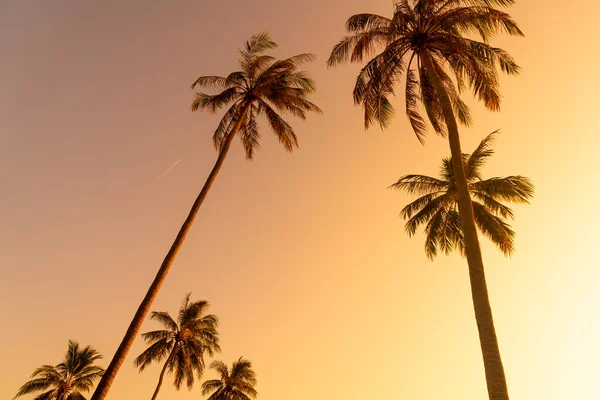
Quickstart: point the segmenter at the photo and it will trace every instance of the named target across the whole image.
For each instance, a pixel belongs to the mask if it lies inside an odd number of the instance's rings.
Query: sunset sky
[[[237,139],[152,310],[176,312],[185,293],[211,302],[211,311],[219,316],[223,352],[216,357],[229,364],[241,355],[253,361],[261,400],[349,399],[478,400],[488,397],[473,310],[466,261],[456,254],[428,261],[423,250],[424,236],[407,237],[398,212],[412,197],[386,188],[405,173],[437,174],[441,159],[449,155],[447,140],[431,134],[421,147],[402,112],[403,95],[396,96],[397,116],[389,130],[364,130],[362,110],[353,105],[351,93],[359,64],[328,70],[324,64],[333,45],[343,36],[345,19],[359,11],[391,15],[392,0],[216,1],[4,1],[0,2],[0,269],[0,355],[0,399],[10,399],[38,365],[60,363],[70,338],[95,347],[105,356],[100,365],[107,366],[136,309],[215,160],[211,137],[219,117],[188,110],[194,94],[188,87],[200,75],[225,75],[237,68],[237,50],[254,32],[269,31],[280,46],[273,54],[282,57],[314,51],[319,60],[306,66],[318,84],[314,100],[325,112],[304,122],[291,118],[301,146],[289,155],[263,124],[261,148],[250,163]],[[501,78],[502,112],[490,113],[468,95],[476,124],[470,129],[461,128],[463,151],[470,152],[491,130],[502,129],[495,146],[497,152],[484,169],[485,176],[524,175],[535,181],[536,196],[530,205],[515,206],[516,254],[506,259],[486,238],[481,241],[497,332],[512,399],[600,399],[600,350],[599,161],[600,101],[597,1],[520,0],[509,10],[527,36],[523,38],[498,37],[493,43],[508,50],[523,68],[521,76]],[[146,400],[151,397],[161,368],[156,364],[139,375],[132,361],[146,347],[138,338],[114,383],[108,399]],[[175,392],[169,378],[161,390],[161,399],[201,399],[200,381],[192,391]],[[162,173],[183,156],[181,162],[160,179]],[[160,327],[150,320],[141,332]]]

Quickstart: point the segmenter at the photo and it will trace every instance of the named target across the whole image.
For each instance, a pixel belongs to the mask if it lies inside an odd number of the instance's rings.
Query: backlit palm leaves
[[[446,129],[441,103],[430,76],[425,58],[430,59],[435,71],[442,81],[455,115],[465,126],[472,122],[469,109],[459,96],[468,85],[489,110],[499,110],[500,96],[498,88],[498,68],[509,74],[519,73],[519,67],[508,53],[489,44],[488,40],[500,31],[513,35],[523,35],[509,15],[492,7],[511,5],[513,0],[423,0],[417,1],[397,0],[392,18],[371,14],[358,14],[349,18],[346,24],[347,35],[333,48],[328,63],[330,67],[346,61],[359,62],[369,59],[357,77],[354,92],[355,103],[364,106],[365,128],[377,123],[384,127],[388,126],[394,114],[394,109],[390,101],[403,74],[405,78],[405,101],[406,113],[417,137],[422,141],[426,131],[426,122],[418,107],[419,102],[424,106],[428,119],[437,133],[446,134]],[[480,35],[482,41],[476,41],[469,37]]]
[[[251,362],[240,357],[238,360],[233,363],[231,370],[222,361],[215,361],[211,364],[211,368],[216,370],[219,375],[219,379],[211,380],[204,382],[202,386],[202,395],[210,394],[207,400],[250,400],[256,398],[257,393],[254,387],[257,382],[256,375],[252,368]]]
[[[28,394],[38,392],[44,392],[35,397],[36,400],[85,400],[83,393],[90,391],[96,381],[102,376],[104,369],[93,364],[102,357],[91,345],[81,349],[76,341],[69,341],[68,349],[63,362],[57,365],[43,365],[35,370],[31,376],[32,379],[24,384],[19,390],[15,398]]]
[[[161,323],[166,329],[147,332],[141,335],[149,346],[134,362],[141,372],[153,362],[165,361],[152,399],[156,399],[166,371],[174,375],[174,386],[179,390],[184,380],[189,390],[193,387],[194,377],[200,379],[205,369],[204,356],[205,352],[212,357],[214,353],[220,351],[217,328],[219,319],[214,315],[206,315],[209,302],[203,301],[190,302],[190,293],[184,299],[176,322],[167,312],[152,312],[150,318]]]
[[[227,77],[213,76],[202,76],[195,81],[191,88],[198,86],[221,91],[213,96],[198,91],[192,104],[192,111],[207,110],[213,113],[225,106],[230,105],[213,135],[213,142],[220,151],[227,139],[238,133],[247,155],[251,159],[259,143],[260,136],[257,121],[258,116],[263,115],[282,145],[290,152],[299,143],[292,127],[281,116],[278,112],[284,112],[305,120],[307,112],[322,112],[317,106],[307,100],[308,95],[314,92],[315,88],[314,82],[305,71],[297,70],[301,64],[314,60],[314,54],[301,54],[282,60],[278,60],[271,56],[262,54],[266,51],[278,47],[265,32],[254,36],[246,44],[240,55],[240,70],[230,73]]]
[[[443,159],[440,179],[421,175],[407,175],[400,178],[392,187],[420,197],[402,209],[402,216],[407,220],[405,228],[409,235],[414,235],[420,225],[424,225],[426,234],[425,251],[428,257],[432,259],[441,251],[447,254],[453,249],[457,249],[464,255],[464,237],[458,211],[458,199],[453,168],[450,159]],[[471,155],[465,154],[463,160],[471,194],[473,198],[473,209],[477,226],[482,233],[487,237],[506,255],[510,255],[514,249],[514,232],[506,222],[507,217],[513,219],[513,213],[504,203],[527,203],[533,195],[533,185],[527,178],[519,176],[498,177],[482,180],[481,169],[487,158],[493,154],[492,143],[496,134],[492,133],[485,138]]]

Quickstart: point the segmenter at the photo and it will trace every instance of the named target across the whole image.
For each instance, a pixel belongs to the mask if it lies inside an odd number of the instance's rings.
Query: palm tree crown
[[[425,225],[426,240],[425,249],[428,258],[433,259],[440,250],[447,254],[453,249],[457,249],[464,255],[464,237],[458,211],[458,196],[451,159],[447,158],[442,161],[441,179],[420,175],[407,175],[402,177],[391,187],[422,196],[403,208],[402,215],[407,220],[405,229],[411,237],[420,225]],[[496,177],[484,180],[481,176],[481,168],[485,162],[494,152],[491,147],[496,131],[484,139],[472,154],[463,154],[463,163],[473,201],[472,201],[475,220],[478,229],[494,243],[505,255],[510,255],[514,250],[514,232],[504,219],[515,218],[510,208],[501,202],[526,203],[533,195],[534,187],[529,179],[521,176]]]
[[[241,70],[230,73],[227,77],[215,76],[202,76],[195,81],[192,87],[200,86],[220,90],[218,94],[213,95],[197,92],[191,107],[193,111],[204,109],[214,113],[222,107],[231,104],[214,133],[213,141],[217,149],[221,149],[226,139],[231,133],[238,134],[245,149],[247,158],[252,158],[255,149],[259,147],[260,136],[257,125],[257,117],[261,114],[265,116],[273,131],[285,148],[290,151],[299,143],[292,127],[276,111],[282,111],[304,119],[307,111],[322,112],[315,104],[307,100],[307,96],[315,91],[315,84],[305,71],[299,71],[298,67],[303,63],[314,60],[315,56],[307,53],[280,60],[262,53],[277,47],[267,33],[260,33],[253,36],[245,45],[244,49],[240,51],[240,64]]]
[[[494,8],[513,4],[515,0],[396,0],[394,15],[390,18],[372,14],[358,14],[349,18],[346,24],[347,35],[332,50],[327,65],[332,66],[345,61],[362,62],[366,57],[373,57],[358,74],[354,90],[354,103],[363,105],[366,129],[375,122],[385,128],[390,122],[395,110],[388,99],[395,94],[395,84],[406,74],[405,96],[406,112],[414,132],[422,143],[426,130],[426,124],[417,105],[423,103],[427,115],[436,133],[445,135],[446,129],[442,107],[426,67],[429,60],[441,79],[449,97],[454,113],[463,124],[469,125],[471,121],[469,109],[459,96],[468,84],[489,110],[498,110],[500,105],[497,65],[507,74],[517,74],[520,68],[506,51],[488,45],[488,40],[501,30],[511,35],[524,35],[509,15]],[[464,34],[480,35],[482,42],[468,38]],[[378,47],[384,49],[374,56]]]
[[[211,364],[211,368],[215,369],[218,373],[221,379],[209,380],[203,383],[202,388],[202,394],[205,395],[212,392],[207,400],[250,400],[256,398],[257,392],[254,388],[257,382],[256,375],[252,368],[251,362],[241,357],[233,363],[231,370],[222,361],[215,361]]]
[[[162,324],[166,329],[147,332],[142,334],[143,339],[150,345],[143,353],[134,360],[134,364],[142,371],[153,362],[159,362],[166,358],[165,365],[161,374],[161,383],[163,374],[167,370],[174,375],[174,385],[178,390],[185,379],[188,389],[193,388],[194,378],[194,372],[200,380],[205,368],[204,357],[205,352],[211,356],[220,351],[218,334],[217,330],[218,324],[218,318],[214,315],[205,315],[210,303],[203,301],[190,302],[190,294],[187,294],[183,301],[176,321],[166,312],[152,312],[150,318]]]
[[[70,340],[64,360],[59,365],[43,365],[35,370],[31,376],[32,379],[24,384],[19,390],[14,398],[40,391],[45,391],[34,399],[39,400],[85,400],[84,393],[92,389],[95,382],[102,376],[104,368],[94,365],[94,362],[102,357],[95,349],[90,346],[84,348],[80,348],[77,342]]]

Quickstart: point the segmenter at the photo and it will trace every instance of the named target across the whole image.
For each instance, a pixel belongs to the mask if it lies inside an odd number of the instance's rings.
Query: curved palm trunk
[[[173,357],[177,348],[177,343],[175,343],[172,350],[163,367],[160,374],[158,383],[156,388],[151,399],[152,400],[156,400],[157,397],[163,382],[164,376],[166,372],[167,368]]]
[[[193,204],[188,216],[179,231],[156,276],[134,316],[121,343],[101,379],[91,399],[92,400],[104,400],[117,373],[141,328],[143,322],[149,311],[151,306],[159,291],[196,217],[200,208],[217,176],[222,166],[233,140],[240,128],[249,108],[250,103],[242,109],[240,118],[236,123],[231,132],[223,144],[216,162],[207,179],[200,193]]]
[[[427,51],[422,51],[421,58],[430,79],[438,95],[448,130],[449,141],[459,200],[459,213],[463,229],[465,244],[465,251],[468,263],[470,280],[476,320],[483,357],[489,400],[509,400],[505,375],[494,325],[485,276],[483,263],[466,176],[462,162],[462,154],[458,129],[451,102],[441,79],[435,70],[432,59]]]

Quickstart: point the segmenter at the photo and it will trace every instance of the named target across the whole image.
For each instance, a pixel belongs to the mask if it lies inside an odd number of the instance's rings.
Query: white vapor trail
[[[179,159],[174,163],[159,176],[154,180],[156,180],[160,179],[166,175],[168,173],[183,160],[183,157],[182,157]]]

